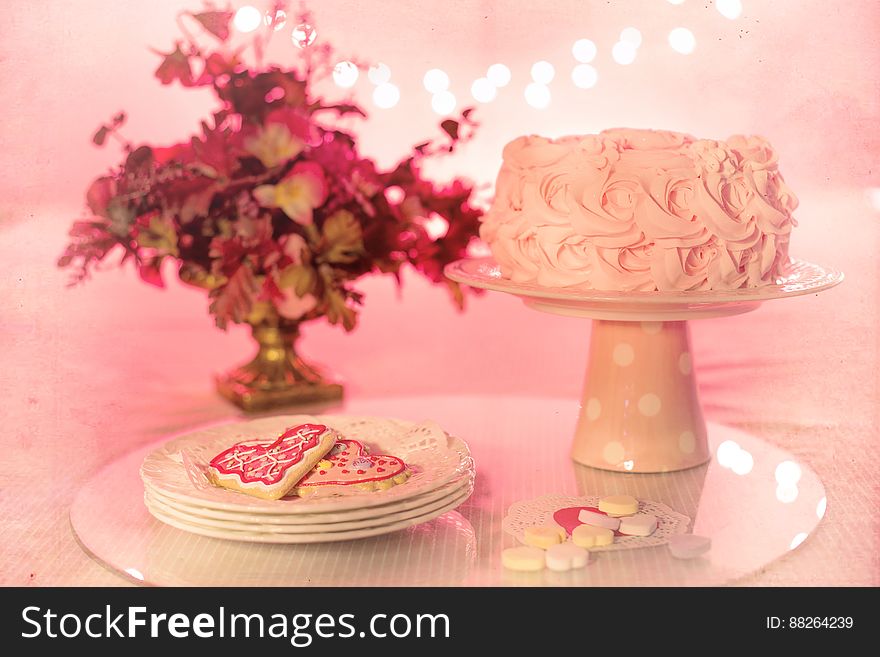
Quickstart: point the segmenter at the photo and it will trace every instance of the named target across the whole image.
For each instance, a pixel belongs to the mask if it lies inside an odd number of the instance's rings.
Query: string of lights
[[[574,41],[571,52],[575,62],[570,74],[572,84],[581,89],[592,89],[599,82],[599,72],[594,64],[598,51],[596,44],[586,37]],[[460,103],[450,87],[450,76],[441,68],[432,68],[425,73],[422,81],[424,89],[431,95],[430,104],[433,111],[440,116],[452,115]],[[530,67],[530,79],[523,92],[526,103],[536,109],[546,109],[552,101],[550,84],[556,77],[556,69],[549,61],[539,60]],[[470,96],[479,103],[491,103],[496,97],[499,89],[508,85],[514,77],[509,67],[502,63],[494,63],[488,67],[484,76],[474,79],[470,86]],[[392,82],[391,69],[387,64],[379,63],[368,68],[367,78],[374,87],[372,94],[373,105],[381,109],[390,109],[397,105],[401,97],[400,87]],[[287,15],[282,9],[271,15],[246,4],[236,11],[233,21],[234,28],[241,33],[252,32],[264,24],[273,26],[276,31],[285,27]],[[626,66],[635,62],[642,42],[642,33],[637,27],[627,26],[620,33],[618,41],[611,47],[611,59],[619,65]],[[686,27],[680,26],[672,29],[667,36],[668,47],[679,54],[688,55],[695,51],[697,44],[696,36]],[[345,60],[335,64],[332,77],[335,84],[342,89],[352,89],[362,76],[356,63]],[[291,41],[296,47],[305,48],[312,44],[317,36],[316,30],[309,24],[301,24],[294,27],[291,33]],[[741,0],[714,0],[714,6],[725,19],[734,20],[741,16],[743,9]],[[682,5],[686,0],[666,0],[673,5]]]

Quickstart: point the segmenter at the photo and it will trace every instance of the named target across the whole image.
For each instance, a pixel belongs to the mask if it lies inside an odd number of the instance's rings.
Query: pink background
[[[880,494],[876,472],[878,411],[878,231],[880,126],[880,3],[743,0],[744,15],[732,21],[722,17],[708,0],[674,6],[663,0],[530,2],[461,0],[399,2],[324,0],[314,3],[318,38],[333,41],[341,54],[386,62],[403,97],[390,111],[372,107],[370,84],[363,75],[354,90],[372,116],[360,129],[363,150],[387,165],[437,127],[421,77],[432,66],[447,70],[460,105],[468,104],[470,83],[496,61],[509,65],[514,78],[493,103],[479,107],[480,133],[459,155],[431,164],[437,178],[466,173],[490,192],[503,144],[521,133],[560,135],[623,125],[684,130],[706,138],[751,131],[768,137],[781,154],[781,169],[801,200],[792,254],[845,269],[848,282],[830,293],[769,305],[747,316],[694,323],[695,361],[708,417],[761,431],[813,464],[823,480],[837,482],[828,508],[867,512],[871,529],[861,544],[863,559],[856,569],[784,566],[773,581],[784,583],[878,583],[876,502]],[[69,490],[26,499],[8,494],[44,476],[74,488],[97,464],[161,434],[231,413],[212,393],[210,375],[250,355],[249,336],[240,326],[225,334],[212,327],[203,293],[171,282],[164,292],[141,284],[132,270],[99,272],[86,286],[66,290],[66,273],[54,269],[70,219],[81,215],[87,182],[118,161],[118,151],[90,147],[93,129],[121,108],[130,114],[125,134],[136,142],[169,143],[188,135],[212,106],[203,92],[162,86],[151,76],[159,60],[147,47],[169,50],[175,35],[174,16],[193,2],[6,1],[0,28],[0,279],[0,417],[9,458],[0,468],[0,501],[11,551],[0,581],[48,583],[66,581],[56,573],[41,580],[30,555],[38,538],[64,545],[69,562],[82,558],[64,532]],[[517,300],[494,294],[471,299],[466,314],[455,313],[443,289],[435,289],[408,274],[401,295],[387,277],[363,281],[367,303],[354,334],[316,324],[306,330],[305,351],[346,378],[350,395],[484,392],[576,397],[580,389],[589,324],[528,311]],[[597,42],[599,83],[588,91],[571,84],[571,43],[583,36]],[[531,64],[542,58],[557,66],[548,110],[532,109],[522,99]],[[624,67],[611,60],[610,48],[626,25],[640,28],[644,40],[634,63]],[[683,56],[669,49],[665,36],[676,25],[691,28],[698,42],[694,54]],[[849,542],[848,527],[813,549],[812,563],[826,562]],[[288,64],[295,55],[288,24],[271,47],[271,59]],[[36,508],[53,522],[34,528]]]

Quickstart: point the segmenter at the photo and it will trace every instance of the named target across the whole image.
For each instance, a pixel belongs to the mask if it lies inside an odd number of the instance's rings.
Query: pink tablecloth
[[[225,334],[212,328],[202,293],[172,282],[165,292],[140,284],[131,270],[100,273],[88,285],[68,290],[52,262],[62,247],[69,211],[24,208],[14,208],[0,232],[0,399],[3,455],[0,471],[0,583],[23,585],[116,585],[124,581],[95,563],[78,547],[68,523],[68,508],[77,488],[100,464],[165,434],[233,414],[233,409],[213,395],[209,375],[244,359],[250,352],[249,336],[239,327]],[[878,218],[860,189],[803,194],[793,252],[800,257],[841,267],[848,279],[840,288],[815,296],[770,303],[753,313],[732,318],[695,322],[692,328],[700,390],[709,418],[754,432],[781,445],[814,468],[828,488],[828,512],[816,534],[794,552],[744,582],[759,585],[880,585],[880,490],[878,433]],[[320,325],[306,330],[305,352],[344,375],[351,397],[417,393],[510,393],[570,397],[578,395],[586,353],[588,322],[530,312],[515,299],[493,294],[472,300],[465,315],[455,313],[441,289],[431,289],[411,274],[400,296],[388,278],[364,282],[367,301],[359,329],[350,335]]]

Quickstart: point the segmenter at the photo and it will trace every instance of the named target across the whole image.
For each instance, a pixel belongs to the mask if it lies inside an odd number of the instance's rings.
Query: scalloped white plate
[[[465,502],[471,494],[471,486],[459,495],[445,504],[425,514],[376,526],[348,531],[305,533],[275,533],[256,531],[244,531],[211,527],[176,518],[147,505],[149,512],[158,520],[166,524],[190,533],[216,538],[256,543],[300,544],[347,541],[387,534],[426,522],[456,508]]]
[[[285,524],[265,523],[261,521],[266,515],[256,514],[231,520],[223,520],[201,516],[189,513],[179,507],[175,507],[153,497],[149,493],[145,494],[145,504],[150,512],[157,511],[162,515],[204,527],[236,531],[246,531],[273,534],[314,534],[344,532],[387,525],[396,522],[426,515],[473,491],[473,481],[468,477],[461,485],[450,491],[446,495],[415,508],[385,514],[381,514],[358,520],[328,523],[304,524]],[[371,507],[376,510],[384,507]]]
[[[146,488],[168,498],[192,505],[231,512],[290,515],[333,512],[379,506],[415,497],[436,490],[456,478],[473,470],[473,463],[466,443],[445,433],[435,422],[427,421],[419,423],[385,418],[334,416],[290,415],[255,419],[251,421],[219,425],[187,434],[172,440],[147,455],[142,464],[140,474]],[[212,456],[243,440],[272,439],[289,426],[306,422],[320,422],[335,429],[348,438],[362,441],[374,453],[387,453],[403,458],[413,473],[406,482],[383,491],[352,491],[342,495],[284,498],[280,500],[264,500],[211,485],[204,473]]]
[[[308,526],[333,531],[335,526],[340,524],[377,518],[421,508],[427,504],[459,492],[473,481],[474,475],[472,471],[456,478],[433,491],[397,502],[342,511],[307,514],[255,514],[244,511],[229,511],[188,504],[162,495],[149,486],[145,486],[145,497],[190,516],[206,519],[244,523],[259,523],[263,525],[294,526]]]

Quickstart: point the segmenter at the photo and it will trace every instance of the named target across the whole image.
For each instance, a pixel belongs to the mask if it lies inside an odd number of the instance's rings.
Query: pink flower
[[[244,151],[258,158],[265,167],[270,168],[283,164],[297,155],[302,151],[305,145],[303,141],[293,136],[284,124],[276,123],[269,123],[264,127],[260,127],[255,136],[245,139],[244,144]]]
[[[310,126],[308,120],[293,110],[275,110],[267,116],[265,125],[259,127],[255,135],[244,140],[244,150],[259,159],[266,168],[271,168],[284,164],[302,152],[308,139]]]
[[[298,265],[304,263],[303,253],[309,250],[308,244],[303,237],[295,233],[280,237],[279,242],[282,246],[282,252],[291,259],[292,263]]]
[[[276,300],[275,305],[277,312],[286,319],[295,320],[299,319],[314,309],[317,305],[317,300],[315,296],[311,294],[306,294],[300,298],[293,290],[284,289],[282,293],[284,297],[282,300]]]
[[[324,173],[320,166],[311,162],[299,162],[276,185],[259,185],[253,193],[257,201],[265,208],[279,208],[293,221],[302,225],[311,225],[313,221],[313,210],[323,204],[327,198],[327,185]]]

